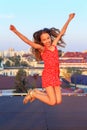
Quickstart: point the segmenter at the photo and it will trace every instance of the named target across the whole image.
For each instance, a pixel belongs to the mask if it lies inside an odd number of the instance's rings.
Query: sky
[[[87,49],[87,5],[87,0],[79,1],[81,0],[71,0],[73,1],[67,0],[4,0],[0,1],[0,51],[7,50],[10,48],[13,48],[18,51],[21,50],[27,50],[31,47],[25,43],[19,38],[11,31],[9,29],[10,24],[12,24],[23,34],[28,38],[31,40],[32,40],[32,36],[34,32],[40,29],[53,27],[61,29],[68,18],[68,17],[70,13],[74,13],[76,14],[75,17],[70,23],[63,38],[66,43],[67,44],[65,48],[61,49],[66,52],[67,51],[80,51],[78,52],[86,51]]]

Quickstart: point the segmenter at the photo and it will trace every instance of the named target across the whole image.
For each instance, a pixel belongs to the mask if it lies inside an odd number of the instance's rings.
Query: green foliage
[[[23,61],[19,64],[22,66],[28,67],[28,65],[26,61]]]
[[[22,69],[19,69],[19,70],[15,78],[15,87],[13,87],[17,90],[15,91],[20,93],[23,92],[27,92],[28,88],[28,84],[27,80],[26,71]]]
[[[82,70],[80,68],[74,67],[70,68],[72,67],[68,67],[67,69],[67,73],[71,73],[71,75],[74,74],[82,74]]]
[[[10,67],[11,65],[9,60],[7,60],[5,64],[6,67]]]
[[[9,57],[9,61],[10,59],[13,63],[14,61],[14,66],[20,66],[20,60],[21,60],[20,56],[12,56],[14,57]]]
[[[0,63],[1,63],[3,59],[0,55]]]
[[[62,55],[62,50],[58,50],[58,54],[60,58]]]

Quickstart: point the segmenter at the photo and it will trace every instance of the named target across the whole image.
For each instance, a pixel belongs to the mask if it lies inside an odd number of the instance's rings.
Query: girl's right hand
[[[16,29],[14,25],[10,25],[10,30],[14,32],[16,31]]]

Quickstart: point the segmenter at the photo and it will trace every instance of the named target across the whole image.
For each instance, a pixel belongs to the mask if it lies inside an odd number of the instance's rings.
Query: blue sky
[[[65,51],[82,51],[87,50],[87,32],[86,34],[87,28],[87,0],[80,1],[78,0],[74,1],[64,0],[52,0],[54,1],[48,0],[13,0],[2,0],[4,1],[0,1],[0,51],[3,50],[8,50],[9,48],[13,48],[16,50],[28,50],[29,46],[21,40],[13,33],[9,30],[9,28],[10,24],[11,24],[15,25],[18,30],[30,39],[32,40],[32,34],[36,31],[45,27],[55,27],[61,29],[67,19],[69,14],[73,12],[77,14],[76,15],[69,25],[65,35],[64,38],[64,40],[67,44],[66,48],[62,49]]]

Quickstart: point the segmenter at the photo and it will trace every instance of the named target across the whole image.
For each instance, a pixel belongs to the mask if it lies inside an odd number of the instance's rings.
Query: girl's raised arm
[[[63,34],[64,36],[64,32],[65,33],[68,26],[71,20],[74,18],[75,14],[76,13],[71,13],[69,16],[68,20],[66,22],[58,35],[53,42],[53,45],[57,45],[57,44],[60,39]]]
[[[18,37],[26,43],[34,48],[39,49],[41,48],[41,45],[35,43],[30,40],[22,34],[16,29],[14,25],[10,25],[10,30],[14,32]]]

